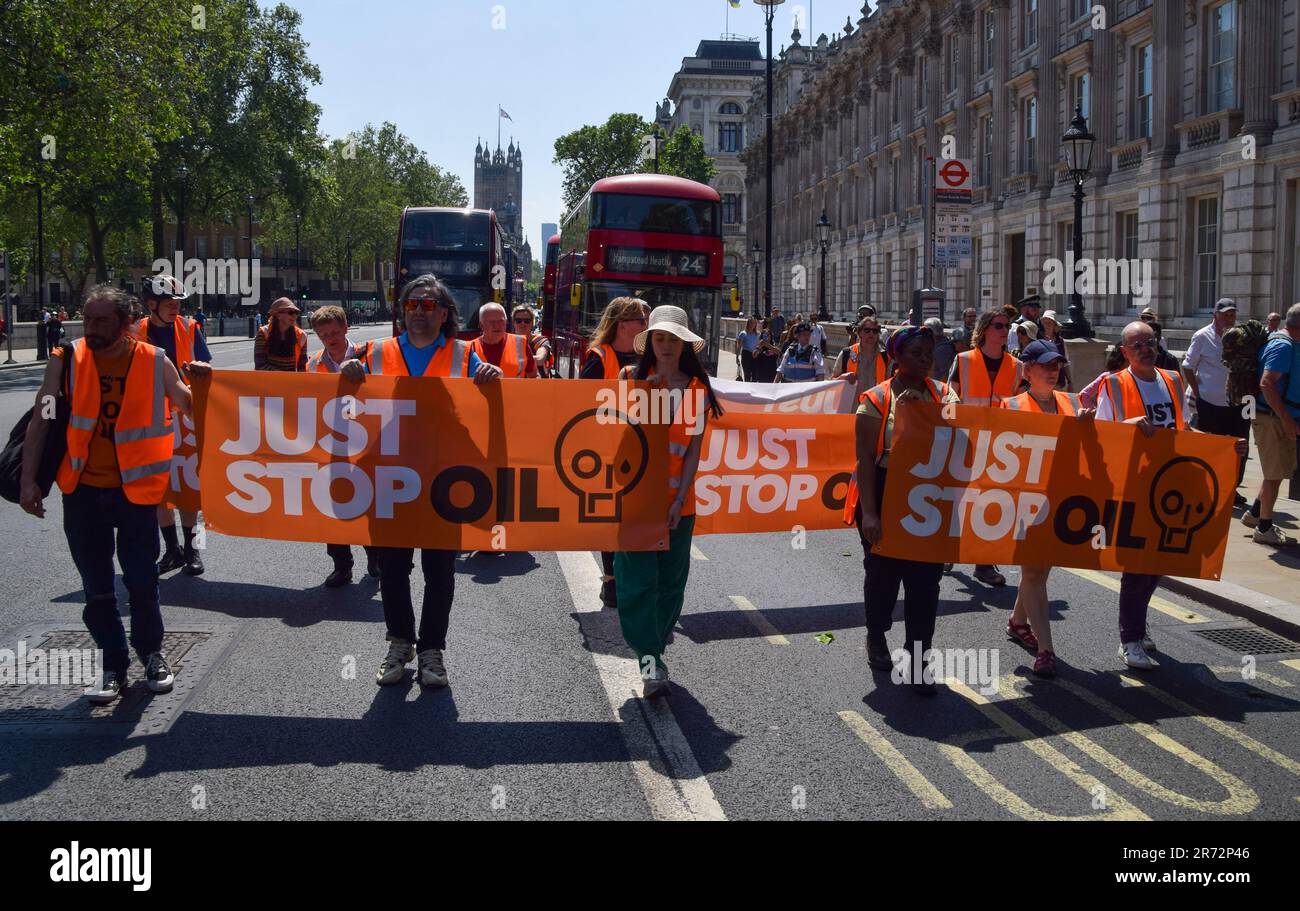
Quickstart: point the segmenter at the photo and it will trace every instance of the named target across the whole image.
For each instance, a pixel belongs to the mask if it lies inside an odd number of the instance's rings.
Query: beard
[[[87,346],[93,351],[101,351],[110,348],[117,342],[117,338],[91,334],[84,335]]]

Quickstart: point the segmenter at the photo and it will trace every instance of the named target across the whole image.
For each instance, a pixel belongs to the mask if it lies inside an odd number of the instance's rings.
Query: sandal
[[[1009,639],[1018,643],[1027,649],[1034,652],[1038,652],[1038,642],[1029,624],[1016,624],[1008,620],[1006,631]]]
[[[1032,670],[1035,676],[1045,678],[1053,678],[1056,674],[1056,657],[1052,651],[1044,651],[1037,654]]]

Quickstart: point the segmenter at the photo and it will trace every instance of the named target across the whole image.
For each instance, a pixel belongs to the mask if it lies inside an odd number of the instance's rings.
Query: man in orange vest
[[[202,330],[196,321],[179,315],[180,302],[189,296],[183,285],[175,276],[161,273],[144,279],[141,300],[148,312],[147,318],[142,319],[135,325],[135,337],[163,350],[184,379],[189,365],[195,361],[207,363],[212,359]],[[205,568],[194,543],[198,513],[181,511],[181,521],[184,537],[184,550],[177,537],[174,510],[165,502],[159,506],[160,529],[165,546],[158,570],[160,575],[179,568],[187,575],[201,575]]]
[[[414,548],[376,547],[380,569],[380,584],[389,648],[374,677],[381,687],[402,682],[407,664],[418,659],[418,678],[423,686],[444,687],[449,683],[443,655],[454,593],[456,550],[423,549],[420,556],[425,581],[421,619],[417,635],[410,580],[414,556]],[[429,273],[413,279],[403,288],[396,305],[405,322],[405,333],[372,345],[367,362],[353,359],[343,364],[340,373],[351,382],[363,383],[368,375],[452,378],[466,378],[467,346],[457,338],[457,316],[454,299],[445,284]],[[500,379],[503,370],[489,363],[480,363],[472,377],[480,385]],[[438,432],[435,424],[428,431]]]
[[[343,364],[353,359],[363,363],[369,358],[371,343],[354,344],[348,336],[349,323],[346,311],[336,304],[317,308],[310,316],[310,324],[324,347],[308,359],[307,372],[338,374]],[[346,544],[327,544],[327,555],[332,558],[334,569],[323,582],[326,588],[337,588],[351,583],[354,564],[351,547]],[[380,574],[377,558],[371,547],[366,546],[368,576],[377,578]]]
[[[488,303],[480,307],[479,316],[481,336],[468,345],[467,374],[472,376],[476,374],[479,364],[487,363],[499,368],[505,378],[536,378],[538,374],[537,365],[527,335],[507,333],[506,311],[500,304]]]
[[[1137,425],[1147,437],[1160,428],[1187,431],[1183,409],[1184,380],[1180,373],[1156,368],[1158,341],[1154,329],[1145,321],[1136,321],[1128,325],[1123,332],[1121,348],[1128,364],[1127,368],[1111,375],[1103,381],[1097,407],[1096,419],[1118,421]],[[1129,667],[1148,671],[1156,666],[1148,654],[1156,648],[1148,632],[1146,621],[1150,601],[1160,580],[1158,575],[1122,573],[1119,603],[1120,658]],[[1246,439],[1240,438],[1236,440],[1237,455],[1244,459],[1248,445]]]
[[[158,507],[168,487],[174,436],[170,405],[188,417],[192,411],[190,391],[162,350],[131,337],[131,298],[111,285],[98,285],[88,291],[83,318],[84,337],[72,344],[66,364],[64,348],[52,352],[24,441],[20,504],[26,512],[43,519],[45,490],[38,479],[55,402],[61,391],[71,406],[66,432],[67,450],[55,476],[63,496],[63,526],[72,557],[81,577],[87,603],[82,616],[103,658],[103,675],[86,693],[93,704],[108,704],[117,698],[126,684],[130,651],[115,597],[113,559],[115,549],[130,600],[131,645],[144,666],[146,685],[156,694],[170,691],[175,680],[162,651],[164,629],[159,602],[157,561],[159,554]],[[190,376],[207,375],[210,366],[197,361],[190,364]]]

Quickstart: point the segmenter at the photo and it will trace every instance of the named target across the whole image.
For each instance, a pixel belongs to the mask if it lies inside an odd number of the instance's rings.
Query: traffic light
[[[734,287],[730,291],[730,304],[732,312],[740,312],[740,302],[738,289]]]

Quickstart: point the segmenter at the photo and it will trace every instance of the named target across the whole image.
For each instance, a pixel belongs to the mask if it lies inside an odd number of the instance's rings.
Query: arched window
[[[718,136],[718,150],[722,153],[738,154],[743,146],[743,123],[738,120],[720,122]],[[718,116],[723,117],[743,118],[743,110],[736,102],[728,102],[721,105],[718,110]]]
[[[719,115],[741,116],[743,112],[739,105],[733,102],[729,102],[722,105],[719,110]]]

